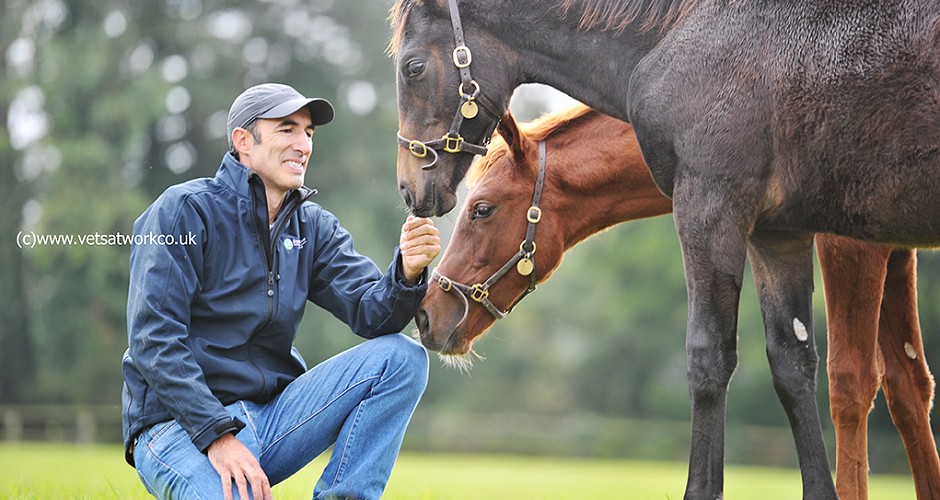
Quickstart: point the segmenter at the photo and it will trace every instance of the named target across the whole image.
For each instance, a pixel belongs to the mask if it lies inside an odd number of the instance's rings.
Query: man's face
[[[286,192],[303,186],[306,168],[312,152],[312,138],[314,130],[309,112],[304,108],[286,117],[277,119],[259,119],[256,125],[256,130],[261,139],[257,143],[248,132],[247,151],[239,150],[241,161],[262,177],[267,190],[273,189],[279,192]]]

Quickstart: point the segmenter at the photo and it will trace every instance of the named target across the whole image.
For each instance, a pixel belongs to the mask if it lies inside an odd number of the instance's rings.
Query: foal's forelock
[[[389,18],[389,22],[392,29],[392,35],[386,52],[393,57],[395,57],[405,35],[405,28],[408,23],[408,17],[415,6],[427,4],[425,0],[396,0],[390,11]]]
[[[407,16],[415,2],[412,0],[397,0],[390,10],[389,18],[389,22],[392,29],[392,36],[386,51],[392,57],[396,56],[398,48],[404,35],[404,27],[407,23]]]
[[[490,144],[490,152],[485,156],[479,157],[474,160],[466,176],[465,185],[469,188],[473,188],[486,174],[496,163],[508,154],[508,147],[498,134],[494,134],[493,139]]]
[[[551,136],[555,136],[567,129],[576,128],[583,121],[597,119],[601,114],[597,111],[580,103],[564,110],[546,114],[532,121],[523,123],[517,123],[518,130],[525,140],[534,142],[546,140]],[[468,187],[473,187],[500,159],[508,154],[509,147],[503,138],[496,132],[489,146],[490,151],[487,155],[476,159],[467,174],[466,183]]]

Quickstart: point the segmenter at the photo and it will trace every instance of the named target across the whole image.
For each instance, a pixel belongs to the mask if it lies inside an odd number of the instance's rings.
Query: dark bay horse
[[[472,185],[457,219],[455,229],[434,276],[445,286],[431,286],[417,317],[423,344],[444,352],[465,353],[471,351],[473,342],[529,291],[533,275],[536,283],[544,282],[560,264],[563,253],[589,236],[618,223],[671,213],[672,203],[659,192],[648,173],[630,125],[581,105],[567,111],[545,115],[534,123],[517,125],[509,113],[501,121],[489,154],[475,163],[468,176]],[[867,418],[879,387],[883,387],[893,419],[905,445],[918,499],[936,498],[940,493],[940,462],[928,419],[935,385],[923,354],[917,310],[914,252],[818,233],[816,243],[825,283],[829,356],[830,406],[836,433],[837,491],[842,499],[867,498],[868,471]],[[544,183],[537,205],[541,216],[533,236],[532,273],[524,276],[512,269],[493,282],[489,279],[518,254],[519,242],[526,240],[527,218],[540,168],[538,141],[546,143]],[[485,299],[455,297],[456,293],[490,281]],[[499,314],[485,307],[488,302]]]
[[[804,499],[836,498],[815,399],[817,365],[811,314],[813,235],[824,232],[901,247],[940,245],[940,88],[940,3],[933,0],[476,0],[398,0],[391,13],[399,111],[398,183],[405,202],[417,215],[441,215],[455,206],[454,190],[467,170],[472,155],[485,152],[485,144],[518,84],[536,82],[550,85],[607,114],[632,123],[656,187],[673,200],[674,218],[682,250],[689,302],[686,342],[692,416],[692,435],[686,498],[718,498],[723,492],[724,430],[727,386],[737,364],[736,345],[738,306],[745,259],[749,259],[757,285],[775,389],[790,421],[800,465]]]

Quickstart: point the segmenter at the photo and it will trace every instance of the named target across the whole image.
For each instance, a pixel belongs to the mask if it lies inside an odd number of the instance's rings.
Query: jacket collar
[[[248,198],[252,198],[252,191],[250,182],[262,182],[259,176],[248,167],[235,158],[232,152],[227,152],[224,156],[220,167],[216,174],[216,178],[239,195]],[[317,191],[305,186],[301,186],[298,191],[304,201]]]
[[[251,198],[251,191],[249,183],[249,179],[251,175],[256,175],[246,166],[236,159],[231,152],[227,152],[224,156],[220,167],[216,174],[216,178],[239,195],[246,198]]]

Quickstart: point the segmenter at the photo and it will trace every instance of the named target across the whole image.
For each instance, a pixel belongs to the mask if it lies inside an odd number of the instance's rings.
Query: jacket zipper
[[[251,347],[264,326],[270,323],[274,318],[274,301],[276,242],[285,222],[301,204],[315,194],[317,190],[309,190],[302,196],[296,196],[292,193],[284,206],[276,216],[275,220],[270,229],[259,227],[259,220],[257,206],[258,202],[254,187],[251,185],[252,219],[262,241],[262,245],[267,274],[267,318],[264,324],[255,331],[248,339],[248,357],[251,364],[258,372],[261,383],[257,394],[260,395],[266,389],[266,378],[263,371],[254,361]],[[264,213],[267,214],[267,207],[266,198],[264,198]],[[259,177],[261,184],[261,196],[265,196],[262,182]]]
[[[307,190],[303,191],[293,191],[289,197],[285,204],[276,216],[271,228],[268,253],[268,290],[269,308],[268,321],[273,320],[274,314],[274,291],[275,281],[279,279],[277,272],[277,244],[278,238],[283,230],[286,223],[294,213],[302,204],[316,193],[316,190]]]

